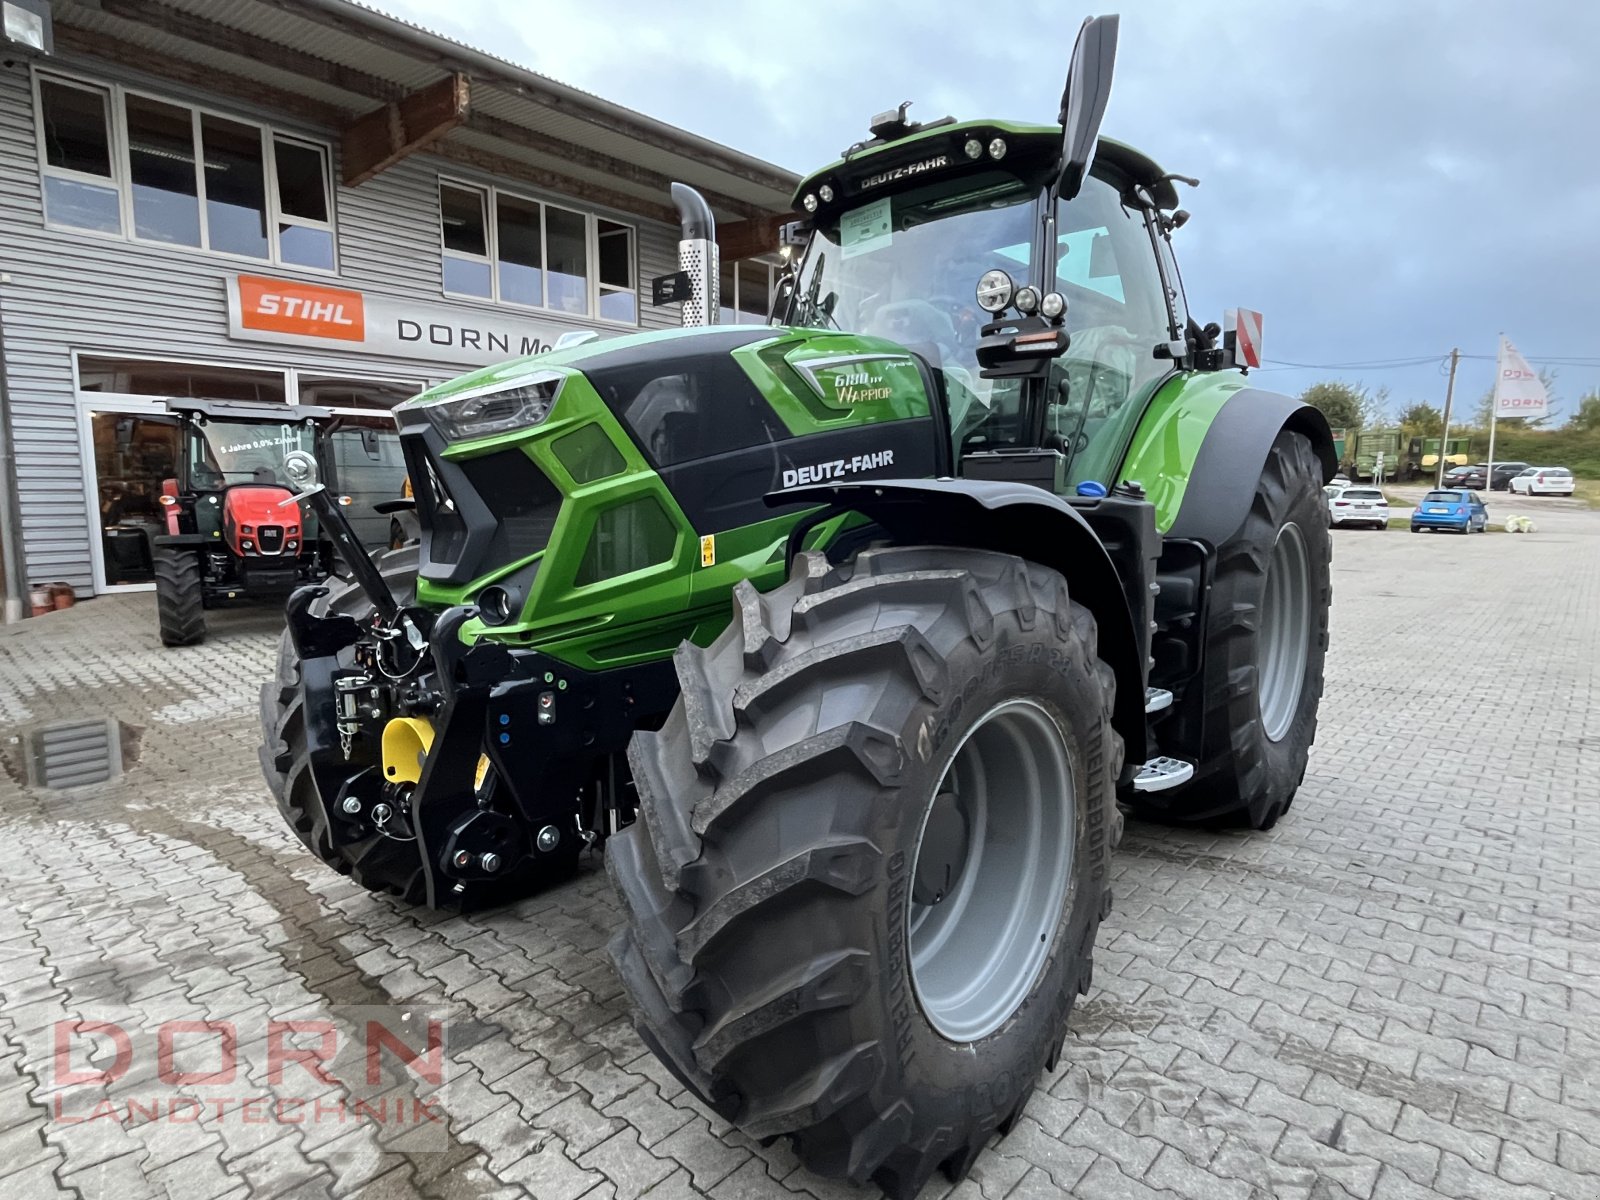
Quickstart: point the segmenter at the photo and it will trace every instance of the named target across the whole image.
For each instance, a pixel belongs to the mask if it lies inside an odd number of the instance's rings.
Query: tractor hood
[[[547,639],[550,625],[611,621],[619,610],[636,610],[645,595],[661,613],[688,609],[701,587],[729,587],[722,570],[753,578],[783,567],[784,518],[809,505],[769,506],[769,493],[829,481],[948,474],[949,444],[935,382],[924,360],[886,339],[832,331],[756,326],[714,326],[635,335],[531,357],[481,370],[429,391],[397,408],[422,534],[419,600],[433,607],[466,602],[506,615],[503,632]]]

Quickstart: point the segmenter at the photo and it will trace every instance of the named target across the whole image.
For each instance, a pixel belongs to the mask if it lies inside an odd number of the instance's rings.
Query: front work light
[[[979,279],[976,290],[976,299],[980,308],[989,313],[999,313],[1009,306],[1016,292],[1016,286],[1009,274],[1003,270],[996,268],[985,272]]]
[[[540,370],[505,382],[425,401],[417,405],[446,440],[454,441],[475,439],[537,425],[547,417],[559,393],[565,374],[556,371]]]

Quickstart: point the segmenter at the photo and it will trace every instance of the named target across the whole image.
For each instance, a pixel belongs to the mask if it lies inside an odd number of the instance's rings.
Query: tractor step
[[[1183,784],[1194,776],[1194,764],[1179,759],[1163,756],[1159,756],[1144,763],[1139,769],[1133,781],[1134,790],[1141,792],[1161,791]]]
[[[1161,711],[1170,707],[1174,697],[1170,690],[1152,687],[1147,687],[1145,697],[1145,711],[1147,715]]]

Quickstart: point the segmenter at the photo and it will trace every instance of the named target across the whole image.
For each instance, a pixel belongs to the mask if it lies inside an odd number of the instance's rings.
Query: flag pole
[[[1491,419],[1487,462],[1485,480],[1485,490],[1492,500],[1492,483],[1494,464],[1494,449],[1497,419],[1498,397],[1498,380],[1503,369],[1503,356],[1504,334],[1500,333],[1501,345],[1497,352],[1496,380],[1497,384],[1496,393],[1491,395],[1490,411]]]

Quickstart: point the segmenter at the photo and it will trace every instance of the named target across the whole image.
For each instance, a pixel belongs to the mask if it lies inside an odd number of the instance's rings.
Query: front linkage
[[[436,614],[399,603],[332,498],[319,487],[301,495],[314,507],[373,610],[369,618],[317,613],[315,602],[329,593],[321,584],[299,587],[287,604],[287,626],[298,657],[309,764],[325,810],[327,837],[338,848],[351,849],[380,837],[416,843],[424,893],[418,897],[431,907],[503,900],[503,883],[521,893],[568,873],[581,848],[613,832],[633,816],[619,757],[636,728],[658,722],[679,692],[671,661],[605,672],[586,672],[542,653],[485,641],[468,646],[459,633],[477,611],[461,604]]]

